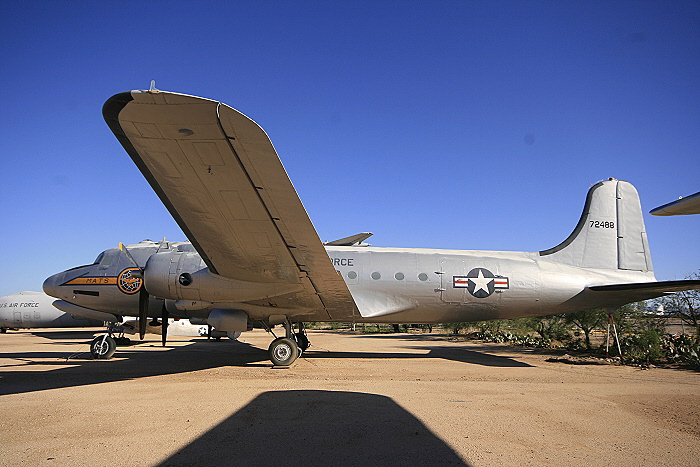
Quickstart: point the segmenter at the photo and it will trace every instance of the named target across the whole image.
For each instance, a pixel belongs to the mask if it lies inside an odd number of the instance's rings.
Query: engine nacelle
[[[146,264],[144,275],[144,284],[149,294],[166,299],[177,300],[187,300],[201,302],[230,302],[237,303],[268,298],[296,292],[302,289],[301,284],[270,283],[251,282],[227,278],[211,273],[199,255],[195,252],[175,251],[171,250],[158,253],[151,256]]]

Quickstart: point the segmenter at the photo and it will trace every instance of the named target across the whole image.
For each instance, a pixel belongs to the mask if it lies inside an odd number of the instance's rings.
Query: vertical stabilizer
[[[639,197],[635,188],[629,182],[611,179],[596,184],[589,190],[581,219],[572,233],[565,241],[553,248],[539,252],[540,256],[546,256],[549,260],[586,268],[631,270],[647,272],[653,271]]]

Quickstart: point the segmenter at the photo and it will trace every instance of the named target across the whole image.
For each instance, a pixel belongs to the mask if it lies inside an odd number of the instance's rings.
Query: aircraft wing
[[[653,215],[660,216],[690,215],[691,214],[700,214],[700,192],[676,200],[653,209],[649,212]]]
[[[675,292],[700,289],[700,280],[679,280],[677,281],[665,281],[636,283],[618,284],[598,286],[592,286],[587,289],[601,295],[614,299],[618,297],[626,299],[629,298],[628,302],[633,301],[640,301],[658,297]]]
[[[355,246],[360,245],[367,239],[374,234],[367,232],[362,233],[356,234],[351,236],[328,242],[325,243],[325,245],[330,246]]]
[[[308,319],[350,319],[355,312],[356,306],[344,280],[337,274],[269,138],[260,126],[243,114],[220,102],[193,96],[161,91],[134,91],[115,95],[104,104],[103,114],[107,123],[212,272],[228,278],[256,282],[300,285],[301,291],[293,300],[296,307],[314,310]]]

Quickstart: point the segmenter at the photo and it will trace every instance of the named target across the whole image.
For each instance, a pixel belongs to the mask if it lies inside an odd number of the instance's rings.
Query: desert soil
[[[574,365],[545,361],[557,353],[497,345],[454,341],[432,334],[351,335],[324,331],[310,331],[311,348],[289,369],[273,369],[266,355],[271,338],[263,331],[245,332],[237,342],[175,337],[162,349],[159,336],[148,334],[144,343],[120,348],[112,361],[91,360],[88,344],[95,330],[55,330],[13,331],[0,335],[0,465],[319,465],[651,465],[700,466],[700,373],[686,370],[600,365]]]

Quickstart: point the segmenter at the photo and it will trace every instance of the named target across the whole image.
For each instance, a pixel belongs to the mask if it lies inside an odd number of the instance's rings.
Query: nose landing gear
[[[90,345],[90,353],[94,359],[110,359],[115,353],[117,345],[129,345],[131,342],[130,338],[124,337],[124,330],[122,326],[118,325],[110,325],[107,330],[106,334],[95,337]]]
[[[90,348],[90,352],[94,359],[108,359],[112,357],[116,350],[116,343],[114,339],[108,334],[96,337],[91,343]]]

